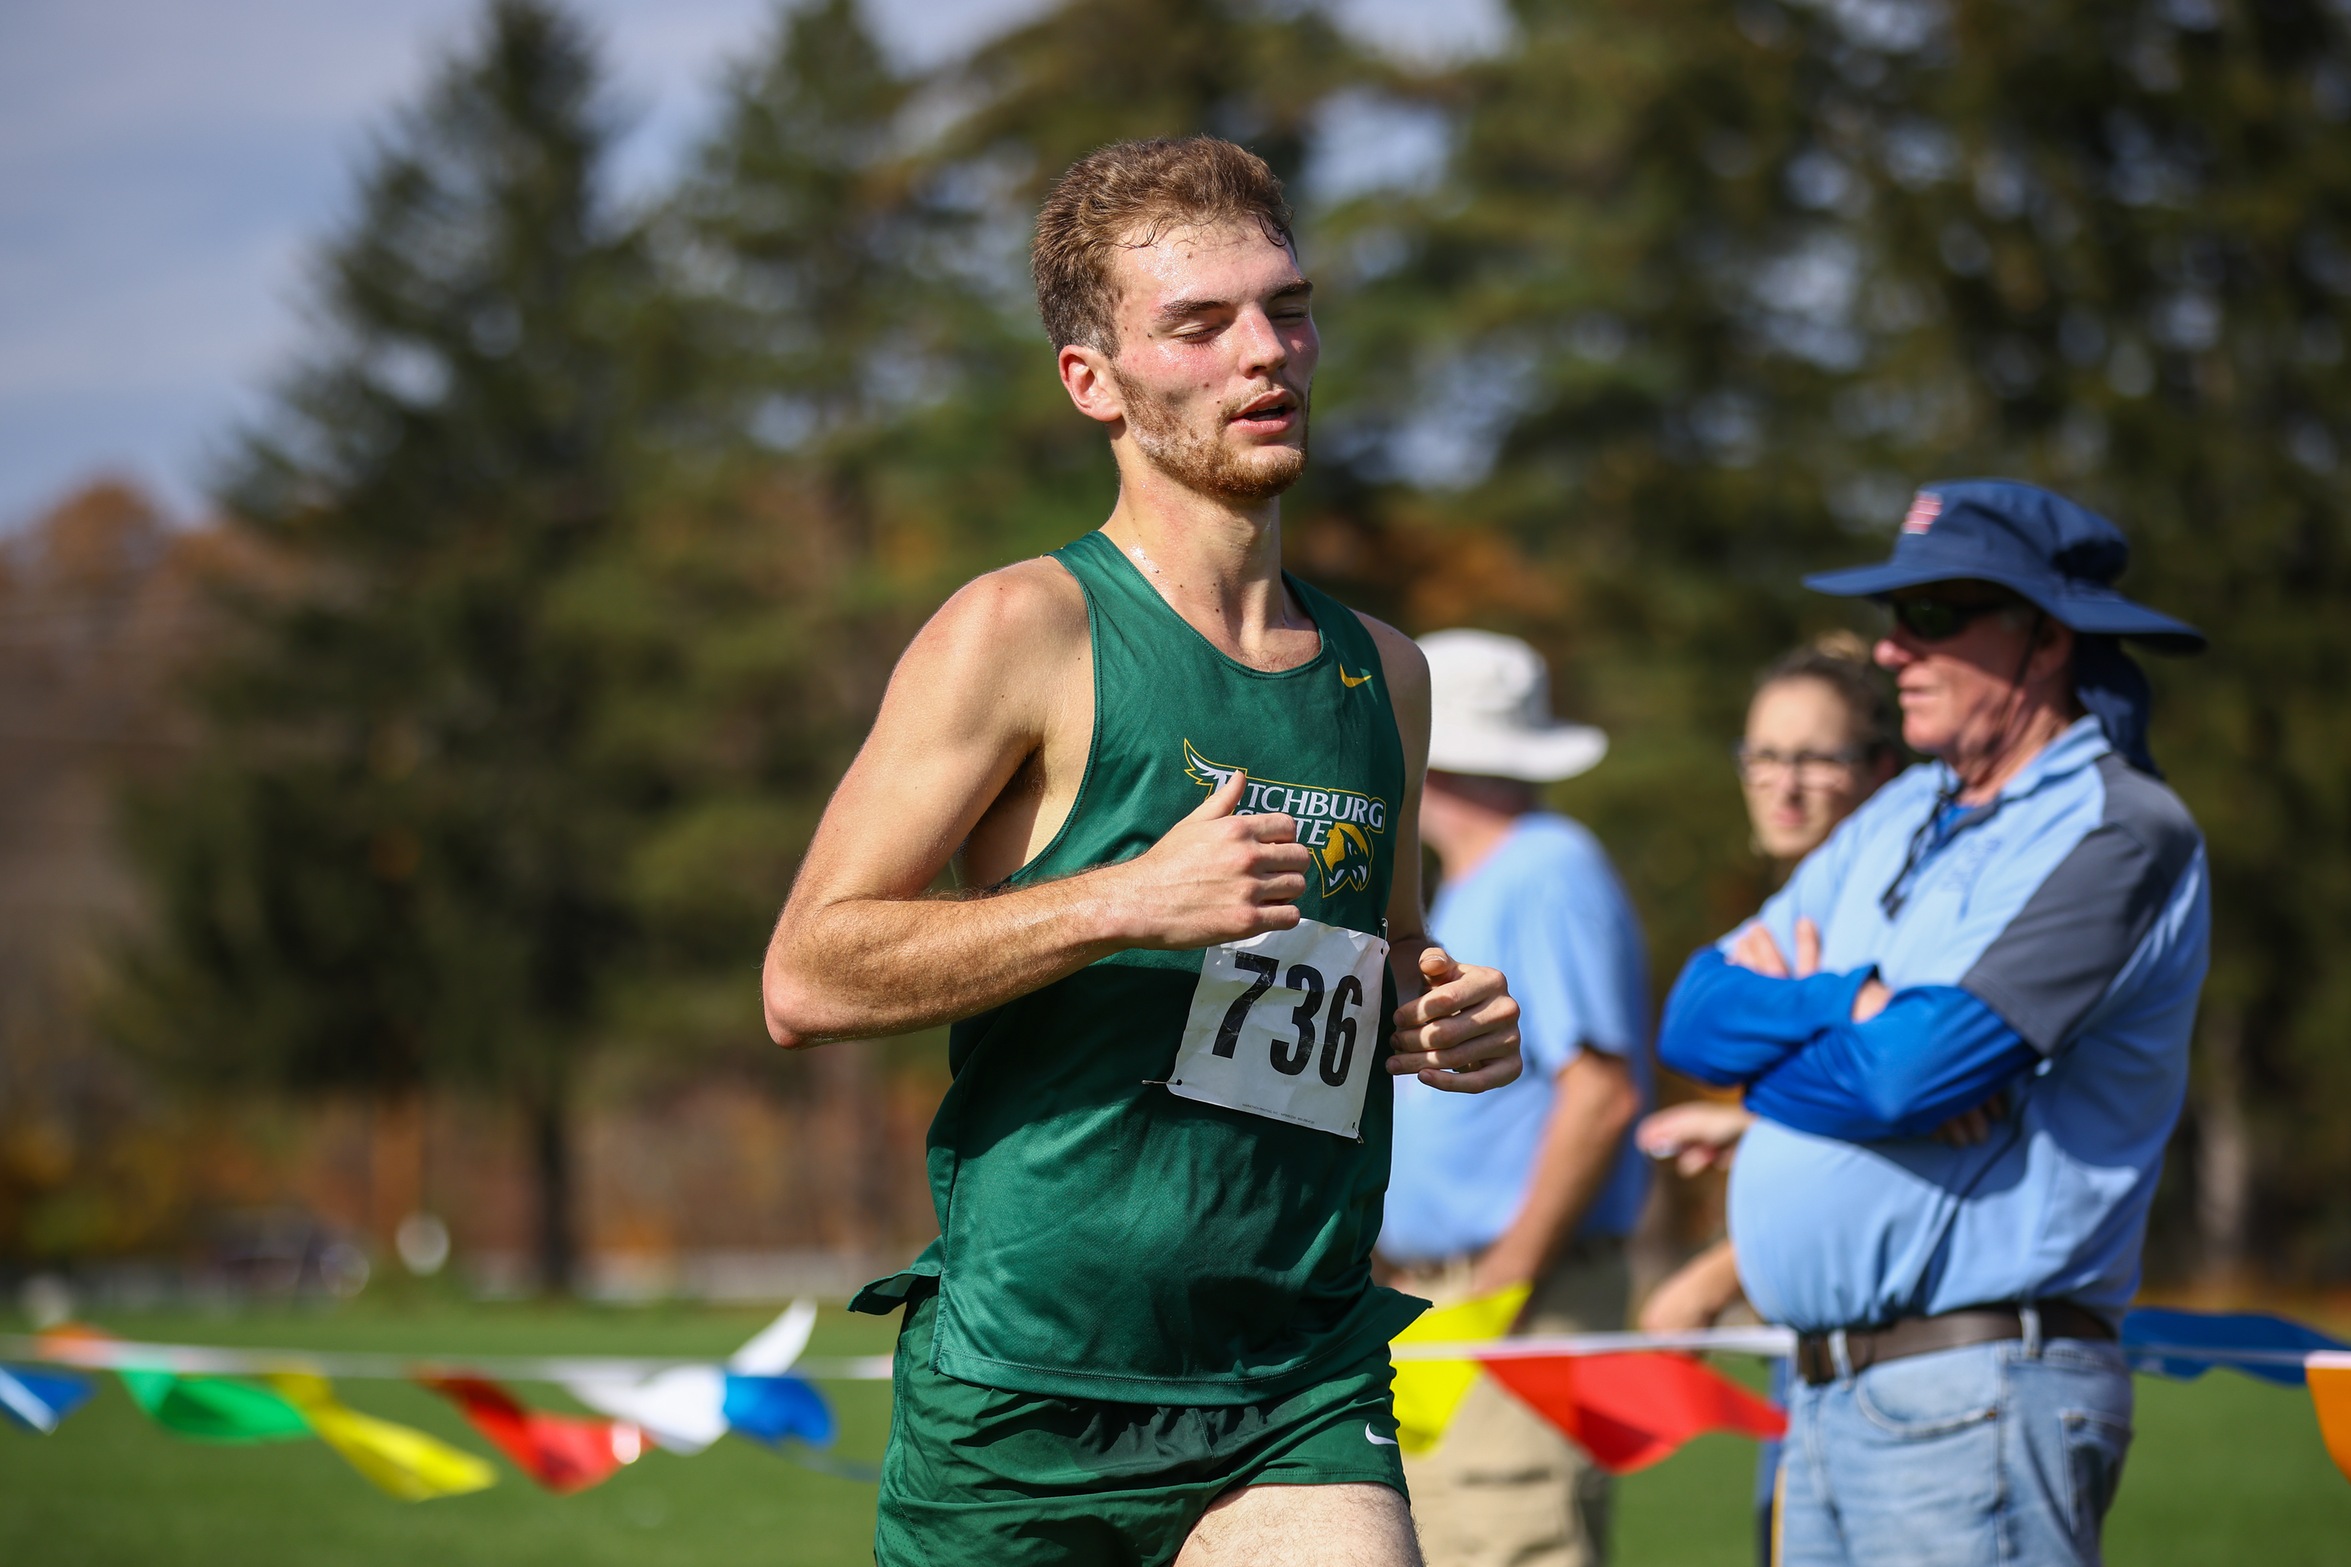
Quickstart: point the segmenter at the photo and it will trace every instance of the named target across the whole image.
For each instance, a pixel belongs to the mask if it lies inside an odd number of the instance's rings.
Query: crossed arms
[[[1798,959],[1792,972],[1763,926],[1751,925],[1728,953],[1704,947],[1689,960],[1669,997],[1659,1036],[1659,1059],[1679,1072],[1717,1086],[1744,1086],[1748,1110],[1796,1130],[1856,1142],[1921,1136],[1973,1111],[2041,1059],[2039,1052],[1979,999],[1958,986],[1930,985],[1889,991],[1869,968],[1842,974],[1817,972],[1818,936],[1809,920],[1798,922]]]

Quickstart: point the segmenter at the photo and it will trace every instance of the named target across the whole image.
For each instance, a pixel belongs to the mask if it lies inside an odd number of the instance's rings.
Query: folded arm
[[[1923,1135],[1983,1102],[2041,1058],[2037,1051],[1983,1002],[1958,986],[1920,986],[1893,993],[1880,1010],[1865,996],[1874,974],[1870,969],[1789,979],[1756,972],[1707,947],[1692,957],[1669,1000],[1658,1044],[1662,1062],[1703,1082],[1747,1087],[1747,1109],[1794,1129],[1858,1142]]]
[[[1855,1142],[1922,1136],[1981,1103],[2042,1060],[2039,1052],[1978,998],[1955,986],[1922,986],[1896,992],[1882,1011],[1868,1021],[1835,1023],[1749,1084],[1745,1103],[1754,1113],[1801,1131]]]
[[[1707,946],[1691,956],[1668,999],[1659,1032],[1658,1057],[1667,1067],[1717,1087],[1750,1083],[1794,1054],[1825,1030],[1852,1018],[1856,998],[1872,976],[1869,970],[1794,979],[1769,976],[1732,963],[1720,950]]]

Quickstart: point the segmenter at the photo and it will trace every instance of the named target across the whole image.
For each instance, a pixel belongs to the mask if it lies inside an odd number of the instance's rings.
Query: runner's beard
[[[1114,370],[1113,375],[1139,448],[1152,463],[1187,488],[1228,501],[1250,503],[1276,498],[1297,482],[1307,461],[1307,395],[1299,392],[1299,444],[1239,449],[1220,439],[1235,408],[1217,410],[1215,428],[1205,433],[1187,427],[1172,407]]]

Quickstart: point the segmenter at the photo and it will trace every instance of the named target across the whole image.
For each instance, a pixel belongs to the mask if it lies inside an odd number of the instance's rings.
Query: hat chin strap
[[[1993,741],[1978,758],[1964,760],[1956,756],[1947,760],[1960,785],[1958,795],[1963,800],[2008,770],[2008,759],[2028,741],[2029,718],[2033,710],[2029,702],[2030,690],[2026,678],[2050,615],[2037,607],[2021,658],[2010,680],[2010,689]]]

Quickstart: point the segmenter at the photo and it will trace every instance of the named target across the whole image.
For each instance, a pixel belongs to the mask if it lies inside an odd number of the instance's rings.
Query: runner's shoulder
[[[936,644],[956,657],[989,657],[1016,653],[1025,658],[1084,648],[1089,631],[1084,591],[1065,568],[1048,558],[1037,557],[987,572],[959,588],[933,616],[918,641]]]
[[[1389,686],[1399,698],[1409,696],[1425,699],[1429,681],[1426,658],[1414,640],[1396,628],[1362,610],[1351,610],[1378,647]]]

